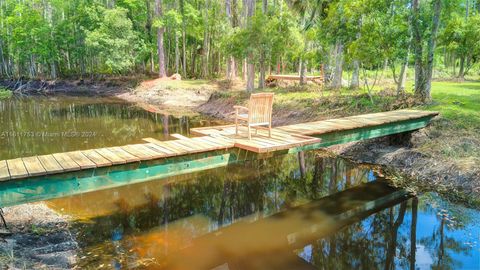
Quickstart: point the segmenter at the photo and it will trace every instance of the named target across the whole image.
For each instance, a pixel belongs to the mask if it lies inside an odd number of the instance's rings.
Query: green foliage
[[[447,50],[461,57],[467,58],[468,64],[472,65],[480,61],[480,15],[476,14],[468,18],[456,13],[452,13],[452,15],[441,35],[441,41]]]
[[[12,92],[9,90],[2,87],[0,87],[0,100],[10,98],[12,96]]]
[[[130,70],[135,64],[136,58],[143,52],[144,44],[139,41],[137,36],[132,27],[132,23],[127,17],[127,10],[122,8],[117,8],[113,9],[105,9],[98,28],[92,31],[88,31],[86,37],[86,44],[88,49],[93,53],[104,59],[105,67],[107,72],[116,73],[124,73]]]
[[[237,28],[229,35],[224,38],[222,42],[222,47],[227,53],[239,58],[243,58],[249,55],[253,55],[255,59],[259,59],[261,53],[264,53],[266,58],[275,60],[281,57],[286,56],[290,58],[298,57],[303,50],[304,45],[302,35],[297,27],[292,16],[287,12],[283,12],[276,10],[270,13],[266,14],[258,12],[252,17],[250,22],[246,27],[241,29]]]
[[[345,65],[344,70],[351,71],[353,64],[359,62],[362,67],[369,70],[379,69],[386,59],[391,67],[407,61],[413,64],[411,0],[344,0],[322,1],[313,0],[297,1],[268,1],[267,11],[263,12],[262,1],[257,1],[253,18],[246,18],[244,1],[230,1],[231,9],[226,13],[226,1],[220,0],[162,0],[163,17],[155,16],[155,0],[126,0],[110,1],[84,0],[0,0],[0,77],[11,77],[54,78],[58,76],[83,76],[97,73],[122,74],[137,72],[146,73],[157,69],[157,27],[164,27],[164,46],[168,74],[179,68],[175,66],[178,59],[186,64],[184,77],[207,78],[222,76],[226,68],[226,59],[232,55],[240,59],[251,56],[255,64],[263,63],[273,66],[281,62],[285,64],[287,73],[297,73],[300,61],[307,64],[308,69],[317,69],[321,63],[328,69],[334,67],[336,60],[336,45],[343,44],[342,58]],[[480,18],[477,1],[455,0],[443,0],[439,40],[434,61],[436,70],[442,69],[442,74],[450,74],[462,62],[471,75],[478,73],[480,54]],[[421,1],[418,18],[423,50],[427,48],[433,14],[432,1]],[[469,10],[468,17],[466,10],[468,4]]]

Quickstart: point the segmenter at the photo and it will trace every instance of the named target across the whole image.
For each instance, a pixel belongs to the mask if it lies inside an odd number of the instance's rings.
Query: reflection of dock
[[[178,136],[176,140],[164,141],[148,138],[146,143],[37,156],[0,161],[0,190],[1,206],[18,202],[33,201],[40,197],[52,198],[53,194],[77,193],[166,177],[219,167],[238,162],[264,158],[282,154],[299,152],[354,141],[384,136],[424,128],[437,113],[433,112],[406,110],[398,110],[389,112],[370,114],[291,125],[274,128],[271,139],[261,130],[249,140],[241,133],[237,136],[232,125],[191,129],[192,133],[201,136],[194,138]],[[69,179],[73,186],[71,191],[65,189],[70,183],[64,179]]]
[[[410,197],[405,191],[390,187],[384,182],[375,181],[364,184],[327,196],[315,201],[286,210],[265,218],[252,222],[238,222],[192,240],[187,248],[181,250],[167,259],[172,269],[213,269],[224,264],[230,267],[224,269],[314,269],[314,267],[301,260],[293,251],[301,248],[317,240],[332,234],[344,227],[360,220],[376,212],[404,201]],[[149,251],[154,252],[155,248]]]

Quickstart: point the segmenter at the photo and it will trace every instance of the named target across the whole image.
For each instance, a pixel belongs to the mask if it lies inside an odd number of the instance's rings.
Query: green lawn
[[[432,105],[424,106],[425,109],[439,111],[443,117],[453,121],[457,127],[465,129],[480,129],[480,81],[469,81],[461,83],[451,82],[434,82],[432,85],[432,95],[433,101]]]

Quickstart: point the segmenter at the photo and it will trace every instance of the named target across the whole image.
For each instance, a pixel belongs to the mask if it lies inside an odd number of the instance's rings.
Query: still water
[[[381,168],[353,163],[339,158],[327,157],[320,152],[305,152],[305,163],[300,166],[298,155],[288,155],[189,174],[45,201],[50,207],[73,218],[72,229],[81,250],[76,262],[79,269],[321,269],[480,269],[480,211],[451,203],[434,193],[425,193],[413,198],[401,189],[392,187]],[[148,112],[129,104],[113,99],[66,97],[37,97],[33,98],[16,98],[0,102],[0,159],[139,142],[143,137],[167,138],[170,133],[188,134],[189,127],[216,124],[201,118],[173,117]]]
[[[47,201],[49,206],[76,219],[73,225],[81,250],[78,263],[79,268],[143,269],[480,269],[479,237],[480,233],[480,212],[447,202],[434,193],[427,193],[417,197],[405,196],[405,192],[389,185],[380,168],[355,164],[342,159],[323,157],[317,152],[307,152],[304,173],[300,170],[297,155],[292,155],[241,164],[178,177],[148,182]]]
[[[0,160],[28,156],[112,146],[123,145],[133,143],[140,143],[142,138],[151,137],[161,140],[168,139],[170,133],[179,133],[188,136],[189,128],[214,124],[217,122],[196,117],[176,117],[150,112],[116,98],[57,96],[39,96],[35,97],[15,97],[0,101]]]

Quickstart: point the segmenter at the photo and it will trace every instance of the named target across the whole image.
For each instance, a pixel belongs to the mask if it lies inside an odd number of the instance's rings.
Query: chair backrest
[[[271,123],[272,113],[273,102],[273,98],[274,94],[272,93],[260,93],[256,94],[251,94],[249,102],[249,121],[251,124],[260,123]]]

